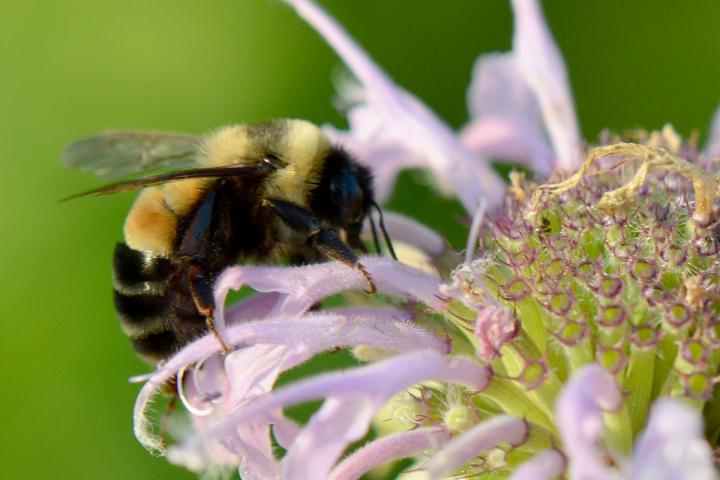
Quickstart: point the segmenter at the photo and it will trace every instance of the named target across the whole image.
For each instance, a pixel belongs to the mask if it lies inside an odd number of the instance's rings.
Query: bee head
[[[359,238],[363,223],[372,205],[373,197],[371,174],[367,168],[358,164],[347,152],[335,145],[330,150],[325,160],[320,181],[317,187],[312,194],[311,207],[315,214],[330,227],[344,230],[347,236],[348,245],[359,249],[361,245]]]

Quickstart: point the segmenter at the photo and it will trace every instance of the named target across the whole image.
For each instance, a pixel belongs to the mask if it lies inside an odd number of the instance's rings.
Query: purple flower
[[[557,166],[571,172],[581,163],[580,139],[578,126],[564,62],[544,21],[537,0],[512,0],[516,24],[511,53],[483,55],[476,62],[468,95],[468,105],[472,119],[462,133],[463,142],[474,151],[486,156],[503,158],[523,163],[538,173],[547,175]]]
[[[537,1],[519,0],[513,4],[518,20],[513,52],[502,59],[481,59],[470,95],[470,108],[474,118],[462,138],[454,133],[437,115],[410,93],[398,86],[385,74],[338,24],[310,0],[287,0],[307,22],[317,30],[342,58],[358,81],[341,92],[345,104],[353,105],[348,113],[350,132],[341,132],[327,128],[332,137],[348,145],[371,164],[377,176],[380,196],[388,193],[398,170],[412,166],[430,167],[443,188],[454,193],[470,212],[474,212],[483,198],[493,210],[503,199],[503,183],[482,158],[487,155],[507,154],[507,158],[525,162],[546,173],[556,164],[571,169],[580,163],[578,128],[562,60],[541,17]],[[547,147],[543,128],[549,132],[553,150]],[[499,142],[481,140],[501,137]]]
[[[471,119],[458,135],[419,100],[393,82],[331,17],[310,0],[285,0],[336,49],[357,80],[340,91],[349,108],[350,131],[325,128],[334,139],[352,148],[375,172],[381,197],[390,193],[397,171],[413,165],[428,169],[446,191],[457,196],[473,217],[464,260],[448,269],[448,258],[455,258],[440,234],[408,218],[388,212],[387,225],[393,239],[408,245],[399,250],[401,262],[367,256],[361,260],[378,285],[378,296],[356,294],[366,285],[357,272],[335,263],[295,267],[241,266],[226,270],[214,286],[217,305],[224,305],[229,291],[250,286],[256,293],[218,315],[220,333],[232,352],[223,357],[218,340],[209,335],[187,346],[144,379],[134,412],[136,436],[147,449],[167,454],[170,461],[201,473],[237,469],[243,479],[354,479],[390,461],[411,457],[414,463],[405,474],[426,478],[481,477],[528,479],[716,479],[711,446],[717,446],[720,418],[714,392],[720,365],[720,292],[717,197],[718,177],[706,171],[720,145],[720,129],[700,154],[667,127],[662,132],[636,133],[637,144],[608,133],[602,145],[587,152],[582,145],[564,63],[535,0],[512,0],[516,28],[511,52],[481,56],[476,63],[468,96]],[[167,449],[146,416],[152,398],[173,379],[190,424],[174,430],[177,441]],[[282,375],[321,352],[350,348],[359,366],[325,372],[278,387]],[[521,162],[554,184],[534,185],[515,173],[507,189],[486,161],[497,156]],[[287,417],[284,408],[320,399],[321,406],[304,426]],[[320,301],[343,292],[354,307],[314,309]],[[372,431],[376,437],[353,452],[347,448]]]
[[[647,426],[638,439],[632,459],[628,460],[600,445],[603,432],[603,413],[617,411],[623,406],[623,398],[612,375],[597,365],[592,365],[581,370],[568,385],[559,398],[556,408],[560,432],[562,436],[569,465],[569,477],[575,479],[690,479],[714,479],[717,475],[709,446],[702,438],[702,424],[693,409],[676,400],[664,399],[657,402],[650,414]],[[548,463],[549,473],[556,475],[555,465]]]

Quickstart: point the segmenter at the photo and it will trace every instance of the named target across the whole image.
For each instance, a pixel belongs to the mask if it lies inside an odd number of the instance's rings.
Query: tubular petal
[[[709,137],[704,150],[704,154],[706,157],[706,162],[710,163],[712,159],[720,155],[720,107],[718,107],[714,113],[710,128]]]
[[[573,480],[578,479],[606,479],[618,478],[617,474],[609,467],[598,444],[603,432],[603,412],[618,409],[622,403],[622,395],[615,383],[615,378],[601,367],[593,364],[585,367],[573,376],[560,395],[555,408],[558,425],[563,441],[565,452],[568,458],[569,478]]]
[[[395,351],[407,351],[432,349],[442,353],[448,349],[446,343],[423,330],[397,317],[393,312],[378,310],[361,314],[310,314],[300,318],[289,319],[285,317],[243,323],[226,329],[224,333],[229,344],[234,346],[260,344],[280,345],[287,347],[277,361],[289,368],[320,352],[339,347],[353,347],[359,344],[373,346]],[[162,452],[163,446],[160,438],[153,432],[146,416],[146,412],[150,401],[166,382],[185,366],[190,365],[219,352],[219,344],[211,334],[188,345],[165,363],[144,385],[137,398],[134,411],[134,425],[136,437],[148,450]],[[253,352],[262,353],[268,346],[255,346]],[[256,385],[250,382],[242,389],[249,391]],[[230,355],[228,362],[231,367],[235,353]],[[242,377],[233,379],[241,385]],[[274,366],[271,362],[268,366],[272,370]],[[260,375],[261,380],[267,378]]]
[[[502,180],[492,171],[487,163],[478,158],[461,143],[452,130],[425,105],[409,93],[399,87],[376,65],[362,48],[325,12],[310,0],[286,0],[336,51],[364,87],[364,97],[377,116],[384,129],[397,143],[420,158],[425,159],[429,166],[450,185],[468,211],[474,212],[481,198],[486,198],[490,208],[496,208],[501,202],[504,189]]]
[[[304,312],[317,302],[328,296],[347,290],[366,287],[365,279],[356,271],[336,261],[299,267],[255,266],[245,266],[228,268],[220,277],[215,286],[215,300],[217,305],[224,305],[228,290],[239,290],[242,286],[247,285],[261,292],[277,292],[276,303],[266,315],[297,315]],[[412,298],[421,302],[436,310],[442,309],[444,304],[439,291],[439,281],[431,275],[388,258],[365,256],[360,260],[372,276],[380,292],[406,299]],[[224,312],[219,308],[216,321],[220,325],[225,325]],[[268,310],[270,299],[264,299],[261,307]]]
[[[381,405],[376,398],[360,395],[349,395],[338,397],[331,396],[327,399],[298,436],[283,460],[284,479],[289,480],[305,480],[326,478],[339,457],[351,442],[361,439],[366,433],[373,416]]]
[[[447,358],[437,353],[429,351],[417,351],[397,356],[365,366],[348,370],[323,374],[303,380],[289,386],[275,390],[272,394],[257,399],[238,411],[228,415],[222,423],[210,431],[204,438],[194,437],[185,441],[204,443],[210,439],[222,437],[233,431],[235,427],[266,412],[320,398],[349,399],[361,402],[354,405],[358,407],[371,405],[373,414],[394,394],[420,382],[433,380],[464,385],[476,391],[481,391],[486,388],[492,377],[490,369],[465,358]],[[323,422],[341,421],[330,413],[343,416],[342,409],[328,408],[322,414]],[[367,415],[364,425],[364,430],[368,428],[372,415]],[[354,431],[358,428],[357,424],[352,422],[345,427]],[[358,400],[364,398],[369,404]],[[303,436],[301,432],[296,442]]]
[[[537,0],[511,0],[515,18],[515,29],[513,39],[513,52],[519,69],[538,100],[548,132],[556,154],[558,166],[569,172],[575,171],[582,162],[580,134],[566,68],[561,54],[544,20],[541,8]]]
[[[565,469],[565,459],[561,453],[556,450],[547,450],[537,454],[532,458],[519,466],[512,475],[511,480],[550,480],[560,477]]]
[[[538,101],[518,68],[514,53],[506,54],[488,54],[480,56],[474,65],[472,78],[468,91],[468,108],[472,119],[461,133],[461,139],[468,148],[488,158],[516,161],[545,176],[551,172],[555,162],[552,151],[545,136],[545,131]]]
[[[333,469],[329,477],[330,480],[356,480],[370,470],[388,462],[416,455],[424,451],[434,449],[445,443],[450,437],[449,432],[441,427],[429,427],[408,431],[404,431],[380,438],[366,445],[346,458]]]
[[[704,438],[702,421],[700,414],[678,400],[662,399],[656,402],[652,409],[647,428],[638,438],[631,465],[632,471],[629,477],[640,480],[709,480],[718,478],[713,459],[713,454]]]
[[[523,443],[528,433],[528,427],[522,419],[505,415],[497,415],[465,432],[449,441],[445,446],[434,454],[427,463],[425,468],[433,480],[443,478],[469,462],[479,454],[492,447],[505,443],[516,445]]]

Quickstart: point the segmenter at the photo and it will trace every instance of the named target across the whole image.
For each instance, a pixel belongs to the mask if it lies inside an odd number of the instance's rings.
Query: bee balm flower
[[[360,277],[341,265],[323,264],[300,267],[239,267],[227,270],[216,284],[216,303],[223,305],[228,290],[249,286],[258,292],[217,319],[231,353],[221,357],[218,342],[210,336],[195,341],[147,377],[135,409],[136,435],[148,449],[166,451],[146,420],[148,401],[175,377],[180,398],[191,416],[192,429],[167,451],[170,460],[196,471],[235,467],[245,479],[355,479],[375,467],[400,458],[414,458],[406,478],[478,477],[525,479],[716,479],[711,450],[719,442],[720,418],[714,392],[718,370],[720,219],[715,207],[718,184],[711,159],[668,129],[653,133],[635,132],[633,139],[608,134],[599,147],[583,152],[564,65],[535,0],[513,0],[516,25],[512,52],[479,58],[470,91],[472,119],[458,136],[414,96],[395,85],[335,21],[310,0],[287,0],[337,51],[357,78],[348,133],[329,129],[336,139],[356,150],[375,169],[382,191],[388,192],[398,169],[423,165],[475,215],[464,262],[447,273],[439,235],[399,217],[388,228],[423,250],[432,267],[424,271],[384,258],[362,258],[382,294],[355,307],[311,310],[324,297],[363,287]],[[278,376],[321,352],[351,347],[362,364],[346,370],[329,371],[277,388]],[[485,159],[499,154],[525,163],[540,175],[551,175],[543,185],[515,173],[506,189]],[[285,416],[284,407],[320,399],[324,402],[304,426]],[[373,428],[377,438],[348,454],[348,445],[363,438]]]

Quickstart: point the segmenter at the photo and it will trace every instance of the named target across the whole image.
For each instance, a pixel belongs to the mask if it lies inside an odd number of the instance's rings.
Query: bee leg
[[[309,237],[309,241],[325,256],[330,259],[339,261],[354,268],[362,275],[368,286],[368,293],[375,294],[377,290],[374,280],[363,264],[359,262],[357,255],[344,243],[340,239],[334,230],[322,229],[314,235]]]
[[[363,277],[368,286],[368,293],[374,294],[377,290],[374,280],[353,250],[342,241],[334,230],[323,228],[318,219],[307,209],[286,201],[275,199],[265,199],[264,204],[272,208],[285,225],[304,238],[306,242],[314,247],[325,257],[329,259],[339,261],[357,270]]]
[[[192,296],[198,312],[206,318],[208,329],[217,340],[221,347],[223,355],[229,354],[230,350],[225,343],[220,334],[216,326],[214,319],[214,315],[215,305],[211,278],[207,274],[205,267],[199,263],[192,263],[189,275],[189,282]]]

